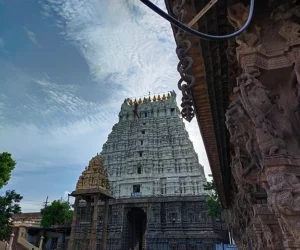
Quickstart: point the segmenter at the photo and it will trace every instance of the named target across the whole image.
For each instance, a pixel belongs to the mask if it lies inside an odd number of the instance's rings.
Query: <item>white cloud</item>
[[[118,113],[120,101],[128,97],[136,97],[158,92],[162,92],[177,89],[177,82],[180,76],[176,70],[178,60],[175,53],[175,44],[170,24],[158,16],[138,1],[107,1],[91,0],[80,1],[76,0],[48,0],[48,4],[44,4],[44,8],[50,13],[49,5],[61,18],[59,22],[60,28],[64,23],[64,37],[76,45],[88,64],[91,74],[96,82],[104,88],[116,88],[113,96],[106,100],[106,105],[113,107],[112,112]],[[185,123],[201,163],[205,166],[206,174],[210,173],[208,162],[202,140],[196,120],[191,123]],[[86,126],[86,122],[72,125],[76,132]],[[153,1],[161,7],[165,8],[163,1]],[[109,79],[109,87],[104,79]],[[107,122],[108,127],[114,124]],[[177,99],[180,100],[180,92]]]
[[[35,33],[34,32],[30,30],[25,26],[24,29],[28,37],[31,41],[37,45],[38,45],[38,44]]]
[[[44,205],[43,201],[26,200],[22,200],[20,203],[21,207],[23,213],[38,212],[40,212],[40,211],[44,206]]]
[[[84,99],[73,85],[60,85],[45,74],[45,78],[31,78],[35,83],[37,88],[45,94],[43,102],[32,99],[29,108],[48,124],[51,129],[47,130],[32,124],[27,120],[16,125],[5,128],[5,132],[0,127],[0,138],[5,142],[5,150],[17,153],[17,157],[22,162],[22,171],[34,171],[41,168],[41,166],[49,168],[63,164],[70,165],[82,165],[82,170],[90,158],[99,152],[117,118],[121,103],[128,97],[137,97],[154,93],[172,90],[178,92],[177,85],[179,74],[176,70],[178,61],[175,51],[175,44],[170,24],[159,17],[137,0],[120,1],[116,0],[107,1],[103,0],[50,0],[39,2],[44,6],[43,14],[46,18],[54,12],[61,18],[55,22],[62,30],[62,36],[75,45],[88,65],[91,76],[102,90],[110,90],[108,95],[99,97],[104,99],[95,102]],[[190,123],[185,124],[199,157],[200,163],[204,165],[206,174],[210,173],[207,159],[197,123],[195,119]],[[24,27],[29,38],[33,43],[38,44],[35,34],[31,31]],[[15,141],[19,141],[19,137],[26,143],[26,147],[21,143],[16,145]],[[155,1],[159,6],[164,7],[164,1]],[[58,115],[62,115],[66,122],[62,122]],[[30,203],[24,203],[26,208],[30,208]],[[66,190],[62,197],[66,198]],[[177,100],[180,102],[180,92]],[[30,159],[34,159],[31,165]]]
[[[177,90],[177,83],[179,76],[176,70],[178,60],[175,53],[175,45],[170,24],[159,17],[138,1],[108,1],[104,6],[103,2],[97,0],[91,1],[77,1],[73,0],[61,1],[55,1],[51,0],[55,10],[66,22],[65,33],[67,38],[76,42],[76,46],[80,49],[90,68],[90,72],[99,83],[105,87],[105,82],[101,81],[102,77],[109,75],[113,84],[120,85],[121,89],[116,94],[120,99],[130,96],[141,96],[151,92],[160,92],[175,89]],[[195,120],[190,124],[186,125],[188,131],[198,153],[201,161],[204,165],[208,166],[207,160],[202,141],[196,121]],[[156,1],[157,4],[164,8],[163,1]]]
[[[74,42],[84,57],[90,69],[91,74],[95,80],[105,87],[107,83],[103,81],[104,77],[109,77],[110,83],[120,88],[114,97],[123,99],[129,95],[133,96],[141,96],[151,92],[165,91],[176,88],[177,72],[175,75],[177,62],[175,52],[175,46],[173,41],[172,32],[169,24],[156,16],[141,3],[137,1],[104,1],[92,0],[78,1],[74,0],[58,1],[49,0],[53,8],[63,19],[65,26],[64,34],[66,38]],[[139,14],[136,15],[132,10],[133,6]],[[161,42],[163,38],[166,42]]]

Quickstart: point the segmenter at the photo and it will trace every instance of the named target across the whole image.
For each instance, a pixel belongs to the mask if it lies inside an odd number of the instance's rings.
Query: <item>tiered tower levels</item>
[[[114,125],[106,143],[103,146],[101,156],[104,160],[104,164],[108,172],[111,185],[111,190],[115,198],[125,198],[141,196],[143,197],[150,196],[199,195],[204,193],[203,185],[206,181],[203,168],[199,163],[197,155],[190,140],[176,103],[176,96],[174,92],[171,92],[166,95],[157,96],[136,100],[126,99],[122,105],[119,115],[119,122]]]

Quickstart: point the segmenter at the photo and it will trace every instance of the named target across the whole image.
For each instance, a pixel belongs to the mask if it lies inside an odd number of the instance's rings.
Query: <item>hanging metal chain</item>
[[[178,45],[177,46],[176,51],[179,61],[177,68],[181,78],[178,82],[178,87],[182,94],[182,99],[181,108],[182,106],[181,114],[183,118],[190,122],[194,118],[194,113],[193,101],[191,91],[195,83],[195,79],[193,75],[189,74],[190,69],[193,65],[193,61],[192,57],[188,56],[188,52],[190,51],[191,47],[191,42],[187,39],[186,32],[180,29],[179,28],[175,36]],[[177,18],[180,22],[185,23],[185,17],[187,13],[186,9],[184,8],[185,0],[177,0],[177,4],[173,7],[173,11]]]

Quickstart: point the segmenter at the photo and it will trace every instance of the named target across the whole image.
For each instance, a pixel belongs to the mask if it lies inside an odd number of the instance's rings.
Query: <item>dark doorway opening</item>
[[[128,240],[127,240],[129,248],[127,249],[138,250],[142,250],[146,249],[146,236],[147,220],[147,216],[145,212],[144,212],[142,208],[132,208],[128,213],[128,226],[129,224],[128,231]]]

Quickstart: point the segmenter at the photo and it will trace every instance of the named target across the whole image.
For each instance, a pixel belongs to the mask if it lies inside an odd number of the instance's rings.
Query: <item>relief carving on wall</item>
[[[299,16],[299,5],[297,5],[296,1],[290,1],[289,3],[285,3],[277,7],[269,18],[262,19],[258,16],[254,18],[247,30],[237,37],[236,36],[236,41],[239,46],[237,48],[237,58],[240,65],[244,68],[257,66],[264,69],[274,69],[284,67],[292,66],[293,62],[300,48],[291,48],[294,46],[300,44],[299,27],[300,29]],[[240,3],[228,7],[228,20],[235,30],[240,29],[246,21],[249,13],[249,8]]]
[[[252,196],[255,184],[260,185],[260,176],[265,171],[262,158],[267,157],[271,157],[275,155],[288,155],[287,143],[291,145],[296,145],[297,143],[290,120],[285,114],[284,110],[277,101],[278,97],[266,88],[259,79],[260,72],[256,69],[250,69],[238,78],[236,87],[234,100],[230,105],[226,114],[226,124],[230,134],[231,142],[234,147],[231,166],[233,175],[237,185],[237,193],[235,199],[235,208],[233,205],[233,210],[237,212],[246,223],[252,217],[251,206],[256,203],[255,198]],[[280,197],[281,203],[278,203],[275,212],[281,216],[284,223],[289,225],[290,228],[294,228],[292,234],[295,238],[295,234],[300,232],[300,225],[295,218],[289,216],[300,216],[300,193],[299,195],[298,210],[290,210],[295,214],[291,215],[286,214],[284,209],[288,204],[286,200],[283,202],[287,203],[281,207],[280,206],[284,199],[277,193],[286,192],[283,185],[268,189],[268,198],[276,196]],[[269,242],[267,247],[271,249],[276,249],[275,243],[271,246],[270,232],[268,228],[264,228],[264,239]],[[295,191],[300,192],[300,185],[298,179],[294,179],[290,182],[295,186]],[[268,175],[268,183],[276,183],[277,179],[271,179]],[[235,227],[237,228],[244,224],[238,221]],[[269,206],[274,206],[274,197],[271,203],[269,200]],[[299,235],[295,239],[300,240]],[[242,241],[243,236],[239,233]],[[288,223],[295,223],[293,225]],[[254,244],[261,244],[257,242]]]
[[[291,133],[291,131],[286,131],[291,126],[288,126],[289,122],[287,118],[282,113],[282,111],[276,103],[276,98],[257,78],[260,74],[259,69],[250,69],[248,72],[243,74],[239,77],[237,82],[238,86],[236,90],[237,91],[241,102],[252,122],[255,128],[256,139],[261,151],[262,155],[265,156],[276,154],[286,154],[286,144],[281,137],[284,129],[284,133]]]
[[[229,226],[232,230],[236,244],[238,247],[238,249],[248,249],[248,235],[245,233],[247,229],[247,224],[249,223],[251,216],[249,213],[250,210],[246,203],[239,199],[239,198],[235,197],[232,206],[230,214],[231,214],[231,219],[229,223]]]
[[[268,204],[270,208],[278,216],[283,234],[290,235],[300,244],[300,183],[293,171],[278,170],[274,172],[269,172],[269,167],[284,159],[287,164],[297,163],[300,156],[300,69],[300,5],[296,6],[296,1],[290,1],[277,6],[270,17],[262,20],[257,16],[247,30],[241,35],[236,38],[237,47],[236,51],[238,64],[243,72],[237,79],[236,85],[230,97],[231,101],[226,114],[226,125],[228,129],[233,147],[231,151],[231,163],[232,173],[237,186],[235,193],[231,210],[235,215],[232,223],[240,245],[245,243],[244,233],[252,216],[251,205],[258,203],[253,195],[256,191],[254,187],[263,185],[268,195]],[[267,224],[262,224],[261,232],[257,232],[258,238],[253,244],[257,245],[259,249],[281,249],[275,239],[282,237],[280,230]],[[228,19],[235,30],[241,29],[248,16],[249,8],[239,3],[230,7],[228,11]],[[228,55],[230,64],[234,62],[234,54],[231,47]],[[294,169],[299,169],[299,164],[293,164]],[[266,176],[267,180],[263,180]]]
[[[300,109],[300,63],[298,60],[295,64],[294,68],[294,72],[292,80],[292,88],[296,97],[295,112],[299,113]]]
[[[299,180],[295,174],[282,171],[273,171],[268,173],[267,180],[267,184],[264,185],[268,193],[268,204],[271,210],[275,212],[279,216],[282,223],[283,231],[288,231],[299,244],[300,242],[300,184]]]
[[[251,173],[263,171],[262,158],[278,155],[288,155],[299,156],[299,146],[295,130],[300,124],[293,121],[294,114],[290,112],[291,108],[296,108],[299,99],[298,93],[295,89],[299,84],[295,84],[284,93],[279,94],[270,90],[259,80],[260,74],[259,69],[247,69],[242,75],[237,78],[237,86],[234,90],[234,99],[227,110],[226,117],[226,124],[230,134],[231,142],[235,147],[232,160],[232,168],[236,180],[251,184],[255,184],[251,178],[245,178]],[[286,103],[293,103],[289,106],[284,104]],[[285,100],[288,96],[289,100]],[[295,73],[297,77],[296,69]]]
[[[238,3],[228,8],[228,19],[229,23],[233,26],[236,31],[241,29],[246,21],[248,17],[249,10],[249,6],[245,7],[242,3]],[[236,42],[240,45],[244,43],[245,43],[249,46],[254,46],[260,43],[260,29],[257,25],[252,22],[249,26],[247,30],[240,35],[236,37]]]

